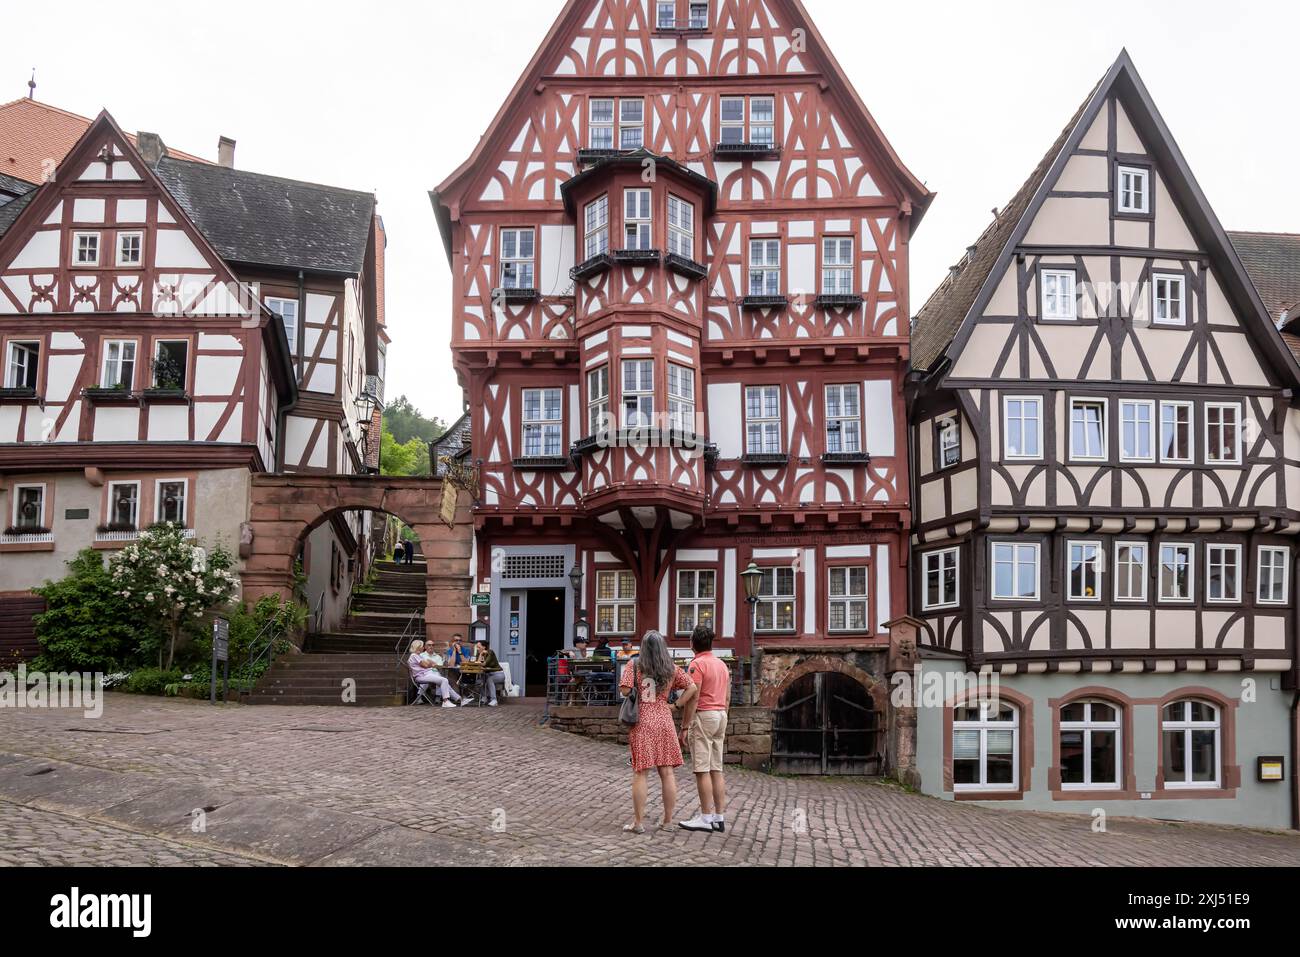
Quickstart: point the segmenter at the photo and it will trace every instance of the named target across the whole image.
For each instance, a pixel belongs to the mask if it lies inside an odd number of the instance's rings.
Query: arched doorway
[[[837,672],[816,672],[799,676],[786,688],[772,714],[772,770],[776,773],[796,775],[873,775],[881,772],[884,754],[883,717],[867,688],[851,677]]]

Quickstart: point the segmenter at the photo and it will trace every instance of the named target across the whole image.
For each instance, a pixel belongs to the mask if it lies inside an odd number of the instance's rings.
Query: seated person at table
[[[474,649],[466,644],[463,635],[458,633],[453,635],[448,647],[446,661],[446,666],[454,668],[474,659]]]
[[[617,659],[621,661],[626,661],[636,656],[636,652],[633,648],[632,642],[630,638],[623,638],[619,649],[617,653]]]
[[[484,667],[483,681],[489,707],[497,707],[497,686],[505,686],[505,676],[495,652],[490,649],[488,641],[482,640],[477,643],[477,655],[475,660]]]
[[[613,659],[613,654],[612,649],[606,639],[599,639],[597,648],[592,653],[592,658],[600,658]]]
[[[587,659],[591,657],[588,640],[585,636],[581,636],[576,639],[574,648],[570,650],[561,651],[562,656],[574,659]]]
[[[426,653],[424,641],[418,640],[412,642],[409,649],[410,653],[407,664],[416,685],[435,687],[442,700],[442,708],[456,708],[455,702],[461,701],[461,696],[451,687],[450,682],[435,669],[441,662],[436,657]]]

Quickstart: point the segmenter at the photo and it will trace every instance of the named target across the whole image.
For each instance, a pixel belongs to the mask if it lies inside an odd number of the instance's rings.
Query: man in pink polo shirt
[[[707,625],[698,625],[691,636],[695,657],[686,672],[699,694],[683,696],[681,743],[690,749],[700,803],[700,812],[690,820],[678,823],[682,829],[699,832],[725,832],[725,782],[723,772],[728,711],[730,696],[730,673],[726,665],[711,653],[715,634]]]

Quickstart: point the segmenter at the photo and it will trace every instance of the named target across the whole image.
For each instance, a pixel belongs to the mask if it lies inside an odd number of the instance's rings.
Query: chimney
[[[218,165],[224,168],[233,169],[235,164],[234,160],[235,156],[236,140],[223,136],[219,139],[218,154]]]
[[[143,160],[151,167],[156,167],[162,158],[167,155],[167,149],[160,136],[156,133],[138,132],[136,136],[137,148]]]

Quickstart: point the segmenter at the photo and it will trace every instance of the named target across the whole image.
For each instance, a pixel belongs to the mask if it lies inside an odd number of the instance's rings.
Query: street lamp
[[[489,634],[490,630],[488,618],[477,618],[472,621],[468,627],[469,635],[471,642],[476,645],[481,641],[490,642]]]
[[[750,608],[751,614],[751,628],[750,632],[751,654],[750,705],[754,703],[754,689],[758,666],[758,650],[756,640],[756,611],[763,575],[756,563],[751,562],[745,572],[741,574],[746,596],[746,601]]]
[[[576,647],[579,642],[589,637],[590,626],[586,619],[586,612],[583,606],[583,588],[584,574],[580,563],[575,558],[575,563],[568,575],[573,592],[574,618],[574,646]]]
[[[575,601],[580,599],[584,575],[580,565],[575,559],[575,564],[568,574],[568,577],[575,596]]]

